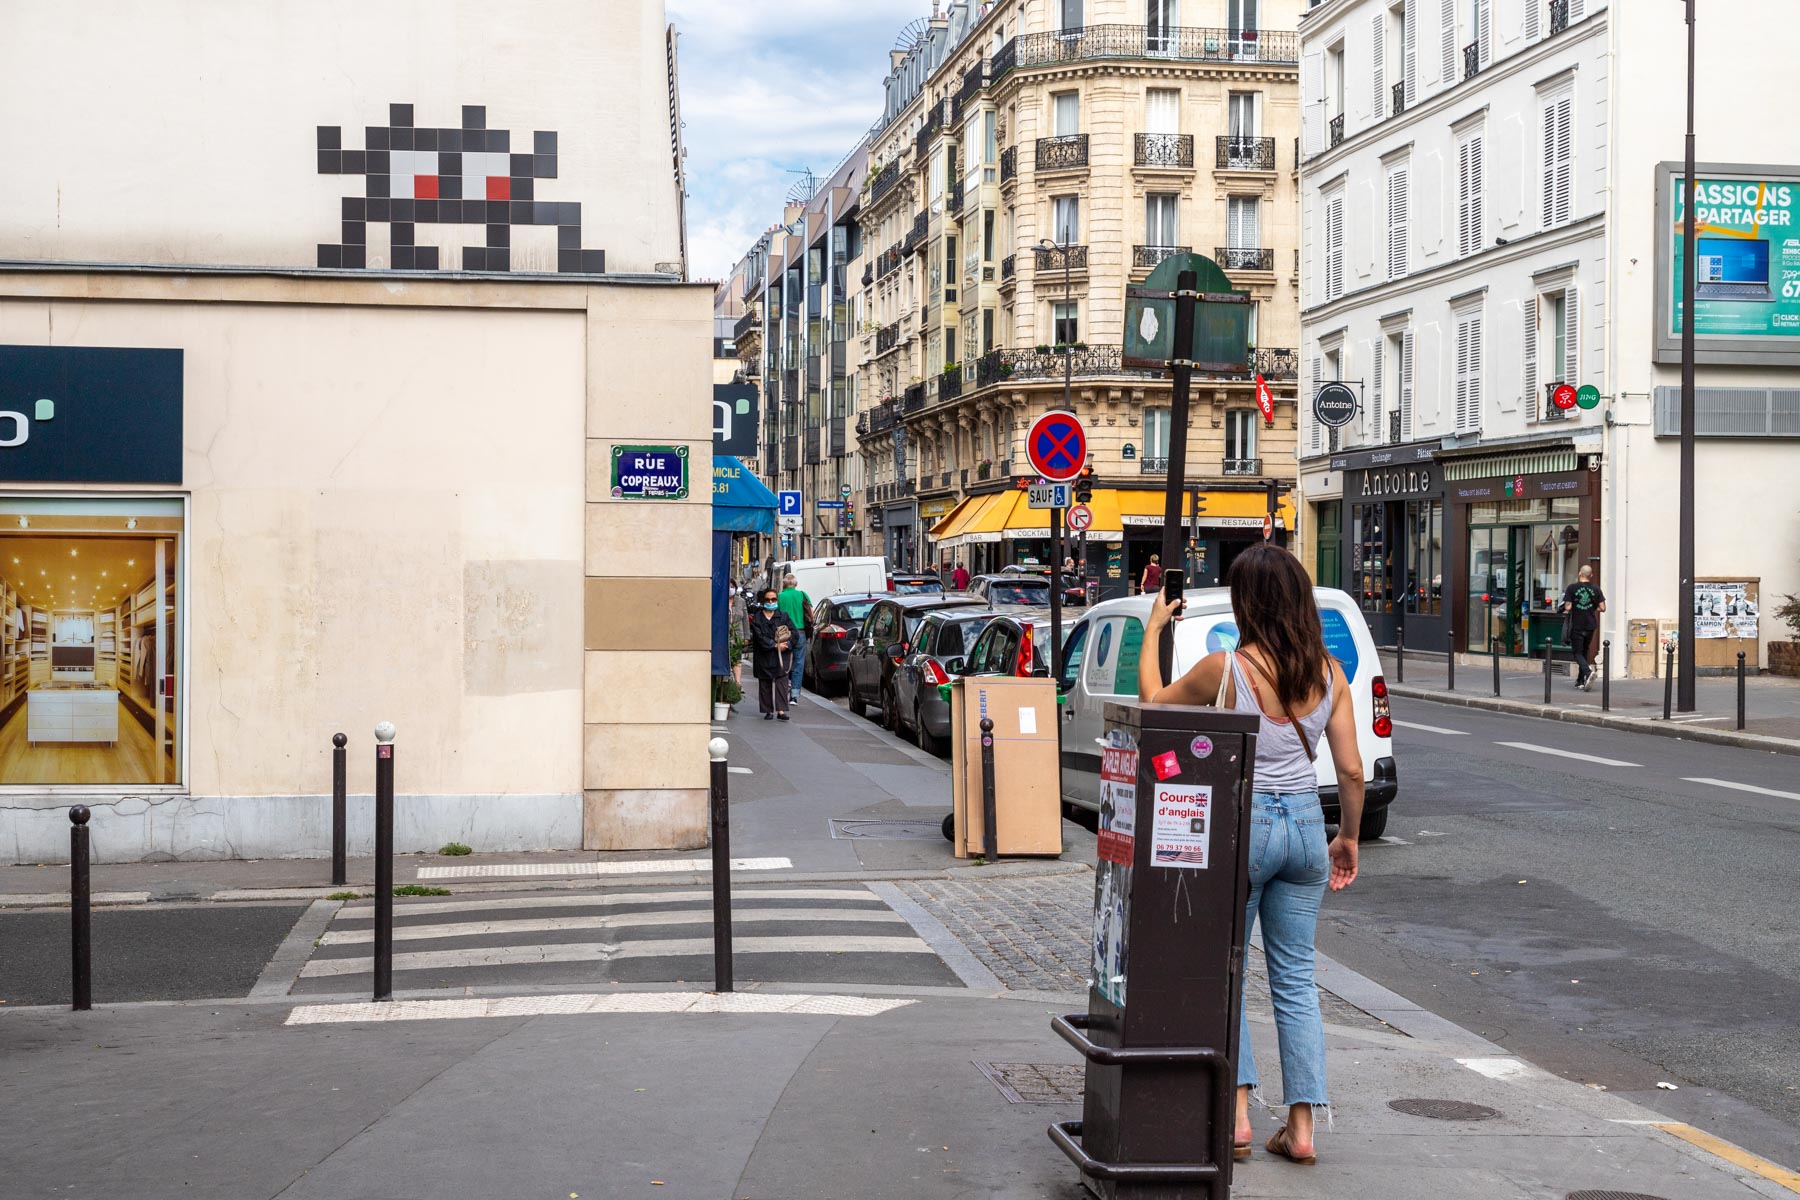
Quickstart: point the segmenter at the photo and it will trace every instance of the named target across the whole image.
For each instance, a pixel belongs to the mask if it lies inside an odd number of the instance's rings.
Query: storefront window
[[[1567,497],[1553,500],[1507,500],[1470,506],[1469,555],[1469,609],[1466,623],[1470,649],[1479,652],[1496,643],[1502,653],[1525,654],[1555,634],[1556,607],[1564,588],[1575,580],[1580,561],[1579,498]]]
[[[0,498],[0,780],[9,785],[153,785],[182,783],[176,682],[186,600],[179,582],[185,545],[184,502],[179,498]]]
[[[1443,502],[1435,500],[1406,502],[1405,607],[1409,614],[1440,616],[1443,590]]]
[[[1363,609],[1366,613],[1387,613],[1393,610],[1393,587],[1394,567],[1390,550],[1390,536],[1385,504],[1354,505],[1352,538],[1357,572],[1357,586]]]

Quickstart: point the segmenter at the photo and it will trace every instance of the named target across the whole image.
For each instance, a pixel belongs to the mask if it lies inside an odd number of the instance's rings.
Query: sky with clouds
[[[687,217],[692,277],[721,279],[763,231],[780,220],[784,198],[799,177],[791,170],[809,168],[821,176],[835,167],[880,114],[889,52],[908,23],[930,14],[930,0],[667,0],[668,16],[679,32],[679,65],[689,199]]]

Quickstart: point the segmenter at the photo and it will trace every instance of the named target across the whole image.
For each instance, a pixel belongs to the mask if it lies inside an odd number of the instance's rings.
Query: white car
[[[1133,596],[1105,602],[1088,610],[1066,631],[1059,689],[1065,694],[1062,769],[1062,798],[1073,806],[1098,812],[1104,704],[1137,699],[1139,654],[1155,650],[1144,645],[1144,627],[1154,596]],[[1314,589],[1328,650],[1340,662],[1351,687],[1365,778],[1365,805],[1359,839],[1372,840],[1385,832],[1389,807],[1398,792],[1387,685],[1366,620],[1350,596],[1339,589]],[[1236,648],[1239,634],[1225,587],[1185,591],[1185,618],[1176,625],[1174,669],[1177,678],[1209,653]],[[1334,824],[1339,820],[1336,770],[1328,747],[1320,746],[1316,768],[1326,821]]]
[[[800,589],[815,601],[834,595],[884,592],[889,590],[887,560],[882,556],[867,557],[820,558],[780,561],[775,564],[771,585],[779,589],[786,574],[795,574]]]

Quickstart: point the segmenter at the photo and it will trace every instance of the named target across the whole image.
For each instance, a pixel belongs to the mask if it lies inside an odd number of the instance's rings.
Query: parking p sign
[[[778,493],[778,515],[784,517],[800,517],[802,513],[802,498],[799,490],[783,490]]]

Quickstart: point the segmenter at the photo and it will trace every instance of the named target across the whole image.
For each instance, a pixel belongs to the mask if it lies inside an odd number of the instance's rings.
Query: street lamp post
[[[1695,140],[1696,86],[1695,0],[1686,0],[1687,48],[1687,112],[1683,206],[1683,298],[1679,475],[1679,552],[1677,709],[1685,714],[1696,709],[1695,650],[1695,446],[1696,422],[1695,355],[1696,253],[1696,151]]]
[[[1053,676],[1061,678],[1062,610],[1063,562],[1062,509],[1052,507],[1050,511],[1051,553],[1051,581],[1050,598],[1051,620],[1051,652],[1048,656]],[[1071,243],[1066,239],[1073,234],[1073,229],[1066,231],[1064,240],[1039,239],[1039,248],[1058,248],[1063,259],[1065,290],[1064,309],[1072,308]],[[1062,342],[1065,367],[1063,409],[1072,413],[1072,365],[1073,341]]]

